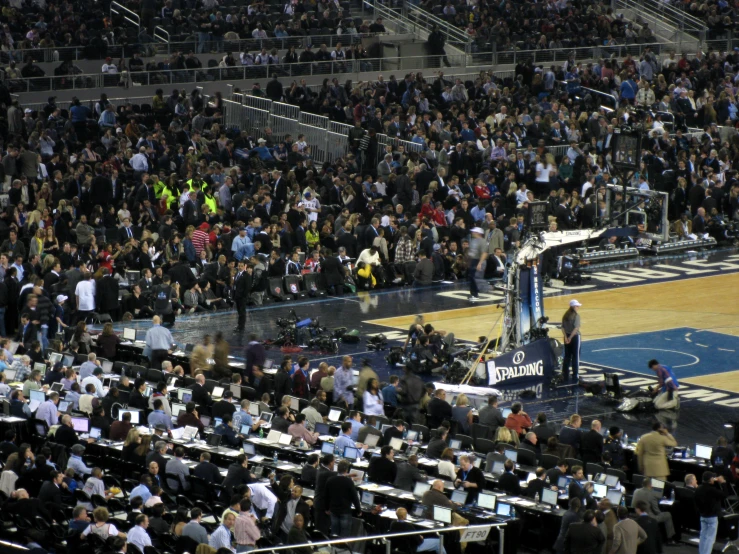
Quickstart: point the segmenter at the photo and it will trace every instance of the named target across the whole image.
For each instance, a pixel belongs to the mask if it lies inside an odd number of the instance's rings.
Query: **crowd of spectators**
[[[448,0],[444,2],[421,1],[420,6],[450,24],[460,28],[472,42],[474,51],[538,50],[595,46],[612,46],[618,44],[654,43],[654,33],[647,23],[639,20],[637,25],[625,19],[622,14],[614,13],[610,3],[598,0],[560,1],[540,3],[490,2],[467,2]]]
[[[143,55],[152,52],[154,28],[159,26],[169,33],[169,39],[174,42],[193,39],[197,53],[223,51],[225,42],[254,39],[259,41],[314,35],[354,35],[386,32],[382,20],[371,21],[352,17],[350,3],[336,0],[313,2],[295,0],[266,2],[254,2],[247,6],[223,6],[212,0],[183,2],[170,0],[144,0],[140,2],[126,2],[124,6],[140,17],[140,29],[131,25],[131,15],[122,11],[115,14],[85,8],[83,4],[71,1],[52,3],[11,0],[4,3],[1,17],[0,50],[11,59],[20,62],[25,60],[15,51],[22,51],[30,57],[35,57],[34,51],[59,49],[61,59],[75,60],[74,49],[79,50],[82,57],[89,59],[103,59],[114,53],[140,51]],[[131,66],[130,70],[135,71],[140,68]]]
[[[62,326],[77,322],[68,312],[107,313],[114,319],[150,316],[160,293],[173,313],[206,311],[230,306],[235,299],[233,276],[247,270],[250,280],[238,294],[259,305],[269,294],[269,278],[323,272],[332,291],[470,277],[466,251],[472,229],[479,228],[489,257],[483,277],[499,277],[510,253],[520,242],[529,201],[547,200],[552,230],[591,227],[607,219],[601,185],[623,180],[638,188],[668,190],[672,231],[679,236],[711,234],[718,240],[732,239],[729,224],[739,218],[739,189],[734,168],[739,149],[736,134],[725,134],[738,119],[736,89],[739,52],[686,55],[653,52],[648,46],[640,56],[548,67],[519,63],[514,78],[502,79],[484,72],[473,80],[415,74],[357,83],[328,79],[317,90],[300,81],[286,88],[275,74],[263,90],[255,83],[247,94],[285,101],[352,126],[345,155],[319,163],[313,160],[314,145],[303,136],[276,136],[269,127],[251,133],[223,125],[226,104],[219,93],[208,101],[198,92],[158,90],[148,106],[112,105],[105,93],[89,107],[76,99],[69,110],[60,110],[52,96],[44,108],[32,111],[5,93],[6,115],[2,169],[8,204],[0,221],[0,245],[6,330],[14,331],[28,299],[18,290],[68,302]],[[615,171],[611,154],[614,128],[625,121],[644,125],[643,155],[633,171]],[[125,270],[141,271],[141,282],[128,284],[131,294],[117,303],[118,283],[125,284]],[[93,277],[93,298],[80,298],[76,268]],[[619,97],[620,107],[614,112],[598,92]],[[51,311],[35,325],[56,327]],[[376,138],[384,132],[392,140],[385,147]],[[611,206],[622,207],[624,198],[611,197]]]

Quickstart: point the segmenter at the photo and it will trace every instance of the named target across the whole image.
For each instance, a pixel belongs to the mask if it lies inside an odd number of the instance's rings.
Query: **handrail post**
[[[505,526],[498,526],[500,540],[499,541],[499,554],[505,554],[504,543],[505,530]]]

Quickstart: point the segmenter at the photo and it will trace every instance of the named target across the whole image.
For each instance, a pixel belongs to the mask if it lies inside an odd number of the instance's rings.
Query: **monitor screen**
[[[123,339],[127,341],[135,341],[136,339],[136,330],[132,328],[124,328],[123,331]]]
[[[60,401],[58,407],[58,411],[63,412],[67,412],[71,403],[66,401]]]
[[[123,414],[128,413],[131,415],[131,420],[130,420],[132,425],[137,425],[141,422],[139,420],[140,416],[140,412],[138,411],[120,411],[119,414],[119,420],[122,421],[123,419]]]
[[[271,423],[272,418],[273,414],[269,412],[262,412],[260,416],[260,420],[264,421],[267,423]]]
[[[367,447],[372,448],[376,446],[379,441],[380,437],[376,435],[367,435],[364,442],[367,446]]]
[[[451,524],[452,518],[452,511],[450,508],[446,508],[439,506],[433,506],[433,520],[442,523],[447,524]]]
[[[204,427],[209,427],[211,423],[211,417],[207,415],[200,415],[200,420]]]
[[[244,453],[248,456],[254,456],[256,453],[255,445],[251,443],[247,442],[244,442],[242,447],[244,451]]]
[[[290,402],[290,409],[297,412],[298,410],[299,412],[300,404],[299,398],[293,397],[291,397]]]
[[[139,341],[145,341],[147,332],[146,330],[136,330],[136,340]]]
[[[423,504],[419,503],[414,503],[414,504],[411,511],[411,516],[412,516],[416,518],[425,518],[426,508]]]
[[[605,481],[605,485],[608,487],[617,487],[619,483],[619,477],[615,475],[606,475]]]
[[[52,365],[56,365],[57,364],[63,360],[63,355],[60,353],[55,352],[50,354],[49,359],[49,360]]]
[[[665,483],[664,481],[652,478],[651,480],[652,486],[653,489],[657,491],[663,491],[665,487]]]
[[[361,503],[370,506],[374,506],[374,494],[370,492],[366,491],[363,491],[361,497]]]
[[[552,490],[545,487],[542,491],[541,501],[546,504],[553,506],[557,506],[558,502],[558,491]]]
[[[207,443],[209,446],[216,447],[220,446],[220,444],[222,440],[222,435],[214,433],[208,437]]]
[[[497,496],[496,495],[480,492],[478,495],[477,503],[479,507],[490,510],[494,510],[495,508]]]
[[[606,485],[594,483],[593,486],[594,487],[593,496],[596,498],[603,498],[606,496],[608,489]]]
[[[286,433],[282,433],[278,439],[278,443],[283,446],[289,446],[291,443],[293,438],[291,434]]]
[[[505,419],[506,418],[512,413],[512,410],[509,408],[504,408],[502,411],[502,415]]]
[[[30,400],[33,401],[44,402],[45,400],[45,394],[43,391],[39,390],[31,390],[29,396],[30,396]]]
[[[108,360],[104,360],[101,364],[102,369],[104,374],[108,374],[112,373],[113,367],[113,362]]]
[[[564,476],[560,476],[557,483],[557,487],[560,489],[566,489],[568,486],[571,479],[570,477]]]
[[[421,497],[426,492],[431,489],[431,485],[426,482],[419,481],[415,483],[413,492],[414,496]]]
[[[392,438],[389,443],[389,444],[394,450],[398,451],[402,449],[403,441],[402,439],[398,438]]]
[[[462,505],[466,504],[468,493],[463,490],[456,490],[452,492],[451,501]]]
[[[153,388],[151,385],[147,385],[142,395],[148,398],[153,394]]]
[[[384,436],[385,431],[391,427],[392,427],[391,425],[387,424],[382,424],[379,429]]]
[[[498,475],[504,473],[504,462],[500,461],[496,461],[493,463],[493,467],[491,473]]]
[[[186,407],[186,405],[181,403],[173,403],[171,407],[171,413],[173,417],[177,417],[181,414],[180,413],[185,411]]]
[[[250,433],[251,428],[250,425],[246,424],[242,424],[240,428],[240,434],[246,436]]]
[[[266,439],[268,442],[277,443],[281,434],[280,431],[275,430],[271,430],[268,434]]]
[[[192,397],[192,392],[190,391],[185,391],[181,396],[181,401],[186,404],[187,403],[191,401]]]
[[[33,368],[33,370],[37,370],[38,371],[43,375],[45,375],[47,369],[47,365],[44,363],[34,363]]]
[[[506,449],[503,454],[507,457],[505,458],[512,460],[513,462],[517,462],[517,452],[516,450],[512,450]]]
[[[496,514],[500,516],[506,516],[504,517],[510,516],[510,512],[511,506],[510,504],[500,503],[498,503],[496,507]]]
[[[231,386],[230,384],[230,389],[235,399],[241,399],[241,386],[236,384],[232,384]]]
[[[707,460],[711,460],[712,456],[712,447],[699,444],[695,444],[695,457],[699,459]]]
[[[321,452],[324,454],[333,454],[334,452],[334,447],[333,443],[327,442],[323,442],[321,448]]]
[[[322,423],[316,423],[314,427],[316,433],[317,433],[321,436],[325,436],[330,435],[330,427],[328,424]]]
[[[356,459],[360,457],[360,453],[359,449],[352,447],[348,446],[344,448],[343,457],[345,458]]]
[[[212,392],[212,396],[216,398],[220,398],[222,397],[224,392],[224,388],[219,386],[215,386],[217,387],[214,387]]]
[[[337,409],[332,409],[329,411],[328,418],[329,420],[334,422],[338,422],[340,420],[341,416],[341,411]]]
[[[622,492],[616,489],[612,489],[607,491],[606,497],[611,503],[613,506],[617,506],[620,504],[622,496]]]
[[[474,467],[479,468],[481,468],[480,467],[482,463],[482,458],[477,457],[472,462]]]
[[[453,439],[452,438],[449,442],[449,447],[454,450],[458,450],[461,449],[461,440]]]
[[[418,437],[418,432],[416,431],[410,430],[407,432],[406,439],[409,441],[416,441]]]
[[[66,354],[64,355],[63,356],[62,365],[65,367],[69,368],[73,366],[75,358],[74,355],[70,355]]]
[[[251,403],[249,404],[249,408],[248,410],[250,415],[257,417],[260,415],[260,411],[259,406],[257,403]]]
[[[222,418],[214,417],[213,420],[213,426],[214,428],[219,426],[222,425]]]
[[[89,433],[90,429],[90,421],[88,418],[84,418],[72,417],[71,420],[73,428],[76,432],[81,433]]]
[[[101,438],[101,429],[96,427],[92,427],[89,433],[89,437],[96,440]]]
[[[16,353],[18,348],[19,348],[20,344],[19,342],[11,341],[8,351],[13,355]]]

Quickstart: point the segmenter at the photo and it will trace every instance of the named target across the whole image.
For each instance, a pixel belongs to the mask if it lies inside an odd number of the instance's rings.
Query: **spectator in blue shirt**
[[[129,496],[132,499],[137,496],[141,498],[142,502],[144,503],[152,497],[150,489],[152,485],[152,481],[151,477],[148,473],[144,473],[140,479],[140,484],[132,490]]]
[[[249,153],[257,153],[262,161],[274,161],[274,158],[270,150],[266,145],[266,140],[261,137],[258,141],[258,146],[252,149]]]
[[[382,389],[382,397],[385,403],[389,404],[393,407],[397,407],[398,403],[397,394],[397,386],[399,382],[399,378],[395,375],[391,375],[389,378],[389,384]]]
[[[157,398],[152,403],[154,410],[149,414],[147,420],[148,424],[153,427],[160,426],[164,426],[169,431],[172,427],[171,417],[166,414],[163,410],[163,403],[161,399]]]
[[[358,437],[359,430],[363,427],[362,420],[362,414],[358,411],[352,411],[347,421],[351,424],[351,436],[352,440],[357,441]]]
[[[364,444],[355,442],[351,437],[352,425],[349,421],[345,421],[342,425],[341,429],[342,433],[335,441],[335,447],[343,456],[344,449],[347,447],[351,447],[359,449],[360,457],[364,455],[366,447]]]

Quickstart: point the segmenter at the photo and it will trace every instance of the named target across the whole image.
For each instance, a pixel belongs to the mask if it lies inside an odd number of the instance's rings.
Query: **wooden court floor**
[[[552,322],[560,321],[572,298],[576,298],[584,305],[580,308],[583,341],[684,327],[690,327],[739,337],[739,300],[735,297],[739,277],[735,274],[729,274],[648,284],[545,298],[545,312]],[[454,332],[457,338],[473,341],[490,332],[496,337],[500,334],[500,323],[492,328],[502,312],[496,305],[486,304],[438,312],[423,312],[426,321],[438,329]],[[739,392],[739,370],[727,373],[708,374],[684,380],[689,383]],[[408,329],[416,314],[373,320],[367,323],[404,330]]]

